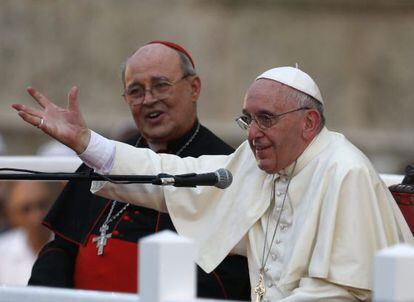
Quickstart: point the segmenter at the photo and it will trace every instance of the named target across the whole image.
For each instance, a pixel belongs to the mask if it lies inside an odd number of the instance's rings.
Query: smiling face
[[[179,56],[176,51],[164,45],[158,44],[150,44],[139,49],[133,56],[129,58],[126,64],[125,75],[125,91],[129,91],[133,87],[138,85],[147,90],[162,81],[166,81],[175,84],[170,87],[166,96],[159,99],[153,97],[151,93],[147,91],[141,104],[128,102],[128,96],[126,99],[138,129],[149,144],[160,145],[166,145],[168,142],[179,138],[190,131],[196,120],[196,102],[199,96],[201,84],[198,76],[191,76],[181,79],[184,75]]]
[[[314,124],[320,120],[313,120],[319,115],[313,110],[301,110],[281,116],[279,121],[270,128],[263,130],[258,127],[256,122],[252,122],[247,132],[249,143],[257,162],[259,168],[268,173],[275,173],[287,167],[295,161],[306,148],[317,132]],[[245,97],[243,109],[244,114],[253,116],[262,115],[274,115],[289,111],[300,107],[297,101],[289,97],[291,88],[278,82],[266,79],[259,79],[252,84],[248,90]]]

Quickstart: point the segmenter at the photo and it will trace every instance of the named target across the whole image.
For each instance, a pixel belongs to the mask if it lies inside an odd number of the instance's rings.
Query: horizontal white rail
[[[393,174],[380,174],[380,176],[385,183],[388,187],[395,184],[400,184],[402,181],[404,177],[403,175]]]
[[[0,168],[6,168],[23,169],[40,171],[45,172],[73,172],[81,165],[82,161],[76,156],[52,156],[48,157],[38,156],[0,156]],[[11,172],[0,172],[4,174]]]
[[[97,291],[81,290],[64,289],[45,287],[39,287],[35,286],[25,287],[0,286],[0,302],[60,302],[98,302],[96,301],[105,302],[139,302],[140,300],[138,295],[134,294],[112,293],[102,292]]]

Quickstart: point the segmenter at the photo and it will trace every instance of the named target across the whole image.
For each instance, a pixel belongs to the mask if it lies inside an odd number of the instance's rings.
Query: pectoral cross
[[[96,242],[96,246],[98,250],[97,253],[98,257],[99,256],[103,255],[104,251],[104,247],[106,246],[108,237],[109,238],[111,238],[112,234],[111,233],[107,234],[105,233],[108,231],[109,227],[107,224],[103,224],[100,228],[99,230],[101,235],[92,239],[92,242]]]
[[[256,295],[256,302],[261,302],[263,297],[265,293],[264,279],[262,269],[259,274],[259,279],[254,289],[254,291]]]

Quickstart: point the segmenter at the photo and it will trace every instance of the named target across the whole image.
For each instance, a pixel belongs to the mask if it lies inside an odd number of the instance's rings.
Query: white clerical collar
[[[307,164],[307,163],[323,150],[329,143],[329,139],[328,139],[330,131],[324,126],[318,135],[314,137],[314,138],[311,142],[307,147],[297,159],[297,160],[291,164],[287,167],[279,171],[278,171],[277,175],[281,177],[287,177],[291,175],[293,177],[301,171]],[[294,168],[293,174],[291,173]],[[296,166],[295,167],[295,163],[296,162]]]

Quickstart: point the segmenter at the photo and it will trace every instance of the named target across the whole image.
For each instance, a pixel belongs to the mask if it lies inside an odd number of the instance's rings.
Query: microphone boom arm
[[[232,176],[229,170],[223,169],[219,169],[214,172],[201,174],[191,173],[176,175],[161,173],[157,175],[102,175],[91,171],[89,172],[61,173],[49,173],[34,171],[4,168],[0,168],[0,180],[31,180],[54,181],[60,180],[83,181],[110,181],[116,183],[122,183],[126,184],[131,183],[137,183],[159,185],[172,185],[176,187],[216,186],[217,187],[223,189],[229,186],[232,181]],[[21,173],[7,174],[3,174],[2,171],[12,171],[19,172]]]

